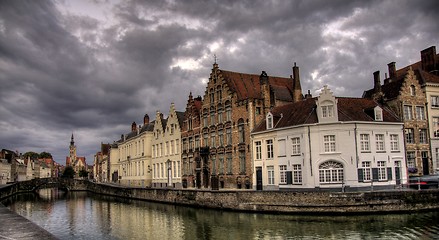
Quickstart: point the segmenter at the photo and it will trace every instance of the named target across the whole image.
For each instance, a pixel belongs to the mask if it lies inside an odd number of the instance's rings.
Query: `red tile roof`
[[[236,93],[239,101],[246,99],[262,99],[262,95],[259,75],[234,72],[222,70],[219,70],[221,75],[224,79],[232,92]],[[274,92],[276,99],[287,101],[292,101],[293,99],[292,91],[293,85],[293,78],[287,78],[268,76],[268,80],[272,91]]]
[[[397,116],[389,109],[379,104],[371,99],[363,98],[335,98],[339,101],[337,105],[338,111],[338,120],[344,122],[356,121],[369,122],[374,122],[373,110],[376,106],[380,106],[383,110],[383,122],[400,122]],[[317,98],[309,98],[302,101],[273,108],[271,112],[274,117],[274,128],[279,128],[309,124],[313,124],[318,123],[318,119],[316,109],[317,107],[316,102]],[[253,132],[257,132],[266,130],[266,122],[264,119],[254,130]]]

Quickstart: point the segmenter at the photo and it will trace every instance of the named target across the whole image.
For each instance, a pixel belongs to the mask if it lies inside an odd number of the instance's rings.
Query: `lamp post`
[[[168,172],[167,176],[168,174],[167,178],[168,176],[168,180],[167,184],[169,188],[170,187],[172,186],[172,182],[171,175],[172,174],[171,161],[169,158],[166,163],[167,163],[168,168]]]

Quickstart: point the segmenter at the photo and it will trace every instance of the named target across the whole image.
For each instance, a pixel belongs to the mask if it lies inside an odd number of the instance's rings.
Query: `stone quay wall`
[[[401,190],[366,192],[319,192],[269,191],[239,190],[216,190],[172,189],[135,188],[109,184],[100,184],[88,181],[78,180],[60,180],[56,185],[53,180],[45,183],[40,181],[32,182],[28,181],[0,187],[0,200],[21,192],[33,191],[39,187],[50,186],[56,186],[73,191],[88,191],[98,194],[164,203],[225,210],[257,212],[297,214],[338,214],[342,215],[357,214],[366,214],[408,212],[439,210],[439,189],[418,191],[405,189]]]
[[[358,214],[393,213],[402,212],[427,211],[439,209],[439,190],[424,190],[420,191],[404,190],[399,191],[361,192],[344,193],[338,192],[304,192],[282,191],[268,191],[238,190],[230,191],[224,190],[216,191],[204,190],[178,189],[158,189],[130,188],[101,184],[93,184],[88,187],[89,191],[100,194],[143,200],[166,203],[227,210],[257,212],[299,214],[342,214],[340,215]]]

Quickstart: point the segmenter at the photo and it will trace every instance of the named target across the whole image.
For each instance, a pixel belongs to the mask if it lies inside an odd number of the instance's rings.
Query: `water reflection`
[[[48,189],[40,191],[39,195],[29,194],[16,196],[3,202],[14,211],[32,220],[61,239],[287,239],[373,239],[377,238],[394,239],[426,239],[439,238],[439,212],[393,215],[355,216],[300,216],[255,214],[228,212],[169,205],[109,197],[96,195],[85,192],[64,192]]]

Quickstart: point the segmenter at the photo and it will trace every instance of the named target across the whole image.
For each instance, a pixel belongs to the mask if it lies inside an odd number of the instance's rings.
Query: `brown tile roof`
[[[338,108],[338,120],[343,122],[356,121],[374,122],[373,107],[380,106],[383,110],[383,122],[400,122],[397,116],[389,109],[379,104],[371,99],[363,98],[337,98],[338,102],[337,106]],[[273,108],[271,112],[274,117],[274,128],[280,128],[292,126],[297,126],[307,124],[313,124],[318,123],[318,119],[316,109],[317,107],[316,102],[317,98],[309,98],[302,101]],[[266,122],[264,118],[252,132],[257,132],[266,130]]]
[[[228,85],[231,91],[237,94],[238,100],[251,99],[262,99],[261,89],[259,75],[234,72],[222,70],[218,70]],[[269,82],[271,89],[275,94],[276,99],[288,101],[292,101],[293,100],[292,96],[293,78],[287,78],[268,76]]]

